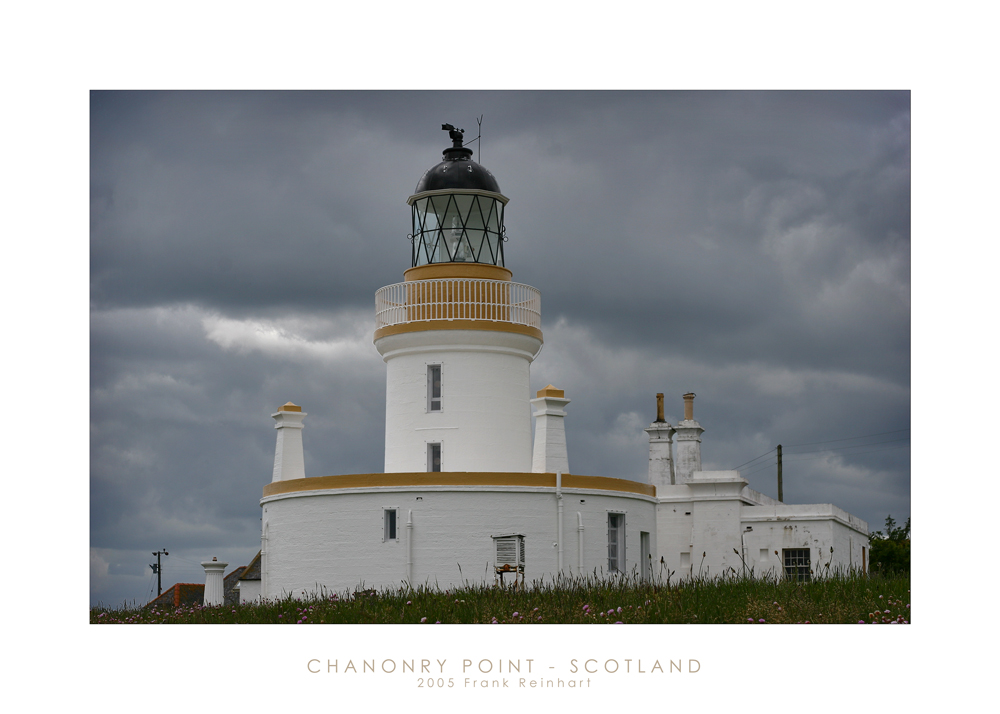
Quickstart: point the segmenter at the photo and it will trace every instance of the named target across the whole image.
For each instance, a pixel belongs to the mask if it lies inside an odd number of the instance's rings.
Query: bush
[[[885,533],[877,530],[869,535],[871,571],[887,575],[910,575],[910,517],[903,527],[896,527],[896,523],[890,514],[885,520]]]

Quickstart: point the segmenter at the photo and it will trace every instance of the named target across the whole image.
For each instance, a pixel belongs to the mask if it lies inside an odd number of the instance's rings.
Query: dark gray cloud
[[[908,429],[910,414],[910,98],[907,92],[93,92],[91,99],[91,494],[92,600],[143,599],[149,588],[148,552],[167,545],[178,580],[203,581],[198,561],[213,553],[241,565],[259,548],[259,494],[270,475],[274,436],[269,413],[286,400],[306,405],[306,471],[315,474],[381,471],[384,424],[384,366],[371,344],[374,290],[400,280],[409,258],[407,196],[447,143],[439,124],[453,122],[476,136],[475,116],[484,115],[481,157],[509,197],[507,258],[515,279],[541,289],[546,347],[532,370],[532,388],[555,382],[572,398],[567,425],[571,465],[576,472],[642,479],[654,393],[668,393],[668,419],[677,420],[683,391],[697,391],[696,413],[706,430],[702,459],[708,468],[732,468],[779,444],[800,444]],[[834,503],[878,526],[887,512],[902,520],[909,514],[909,445],[904,441],[793,457],[790,447],[785,466],[786,501]],[[753,487],[775,496],[773,472],[765,460],[744,471]]]

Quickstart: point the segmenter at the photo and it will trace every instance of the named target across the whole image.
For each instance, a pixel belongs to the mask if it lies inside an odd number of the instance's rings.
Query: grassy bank
[[[644,583],[628,578],[613,579],[585,578],[558,587],[538,582],[522,591],[479,584],[445,591],[428,587],[320,595],[299,599],[288,598],[259,604],[207,608],[200,606],[163,609],[141,608],[91,608],[91,624],[216,623],[326,624],[349,623],[394,624],[450,624],[454,623],[515,624],[655,624],[674,623],[731,624],[910,623],[910,576],[868,576],[856,574],[832,575],[803,584],[781,579],[757,579],[737,577],[698,580],[681,584]]]

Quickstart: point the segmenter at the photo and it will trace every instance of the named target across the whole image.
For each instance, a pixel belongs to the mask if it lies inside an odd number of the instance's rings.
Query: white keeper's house
[[[750,490],[738,471],[701,471],[702,427],[693,414],[694,393],[684,394],[684,419],[673,426],[663,419],[663,395],[657,396],[657,418],[648,426],[649,461],[647,482],[573,472],[568,458],[564,422],[570,400],[554,385],[530,395],[529,371],[543,344],[539,289],[514,282],[504,260],[504,218],[507,202],[494,175],[473,160],[460,131],[446,125],[454,145],[443,151],[443,160],[424,174],[407,202],[412,207],[412,256],[402,282],[381,288],[375,295],[374,345],[386,365],[385,473],[306,476],[302,447],[304,410],[288,402],[273,414],[277,436],[272,482],[263,488],[259,579],[240,581],[242,601],[318,592],[430,584],[445,588],[468,582],[528,582],[590,574],[680,579],[727,572],[784,575],[802,579],[839,567],[866,569],[868,524],[830,504],[789,505]]]

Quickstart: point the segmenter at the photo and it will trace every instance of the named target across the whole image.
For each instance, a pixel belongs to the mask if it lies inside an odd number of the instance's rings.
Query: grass
[[[838,572],[803,584],[780,578],[757,578],[736,576],[697,579],[681,583],[641,582],[635,577],[586,577],[559,584],[538,582],[522,590],[479,584],[445,591],[430,587],[387,589],[363,589],[350,593],[322,593],[298,599],[290,597],[257,604],[211,607],[196,606],[162,609],[135,607],[91,608],[91,624],[247,623],[296,624],[442,624],[465,623],[498,624],[689,624],[764,624],[825,623],[908,624],[910,620],[910,583],[908,575],[885,576]]]

